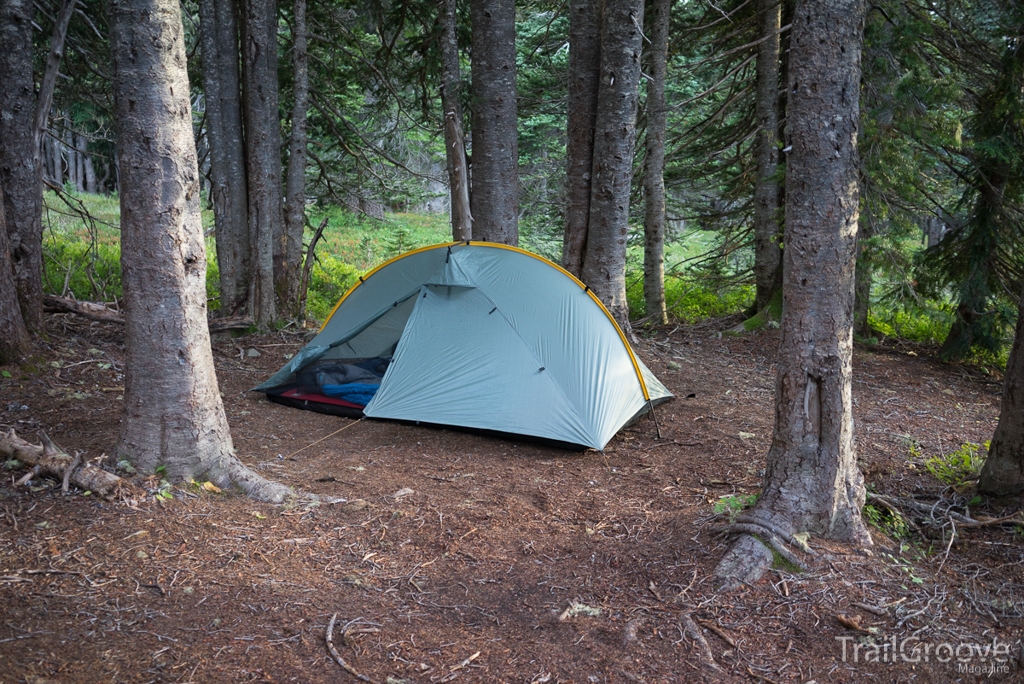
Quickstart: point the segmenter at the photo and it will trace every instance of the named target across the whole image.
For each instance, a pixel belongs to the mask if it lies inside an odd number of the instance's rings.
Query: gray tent
[[[518,248],[489,243],[465,242],[437,245],[408,252],[371,271],[341,298],[319,333],[275,375],[257,388],[274,401],[312,410],[496,431],[600,449],[627,423],[673,395],[636,356],[609,312],[581,282],[550,261]]]

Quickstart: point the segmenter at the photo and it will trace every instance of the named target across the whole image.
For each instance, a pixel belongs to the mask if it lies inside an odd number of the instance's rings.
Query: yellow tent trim
[[[321,327],[321,333],[341,305],[353,292],[376,272],[402,259],[415,254],[436,249],[447,248],[458,245],[475,245],[503,249],[520,253],[540,261],[556,269],[569,278],[588,294],[591,299],[597,304],[614,327],[622,343],[628,354],[637,376],[645,400],[650,401],[650,395],[634,352],[628,342],[622,329],[600,299],[588,287],[572,274],[559,265],[541,256],[521,248],[504,244],[479,241],[462,241],[437,244],[419,248],[399,255],[379,265],[360,278],[338,301],[333,308]]]

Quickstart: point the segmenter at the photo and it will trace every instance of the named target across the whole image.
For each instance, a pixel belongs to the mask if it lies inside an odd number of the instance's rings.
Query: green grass
[[[44,288],[47,293],[72,296],[77,299],[111,302],[121,299],[119,207],[117,196],[46,192],[44,199]],[[389,259],[411,249],[450,240],[448,218],[443,215],[393,214],[383,220],[373,219],[336,208],[310,212],[310,223],[317,226],[325,216],[330,221],[318,246],[307,301],[307,314],[321,321],[329,314],[337,301],[361,274]],[[211,311],[218,308],[219,276],[214,237],[207,237],[206,241],[207,271],[207,290]],[[202,212],[203,227],[207,230],[213,226],[213,212],[205,207]],[[308,244],[313,231],[307,227],[305,238]]]
[[[450,225],[447,216],[442,214],[422,215],[403,213],[389,215],[383,220],[358,215],[342,208],[331,207],[325,209],[315,208],[310,213],[310,224],[317,225],[326,217],[329,221],[317,250],[318,255],[326,255],[352,266],[361,272],[367,271],[383,262],[408,250],[427,245],[450,241]],[[312,231],[307,229],[307,242],[312,236]]]
[[[47,192],[44,197],[44,289],[53,294],[69,294],[79,299],[114,302],[122,297],[120,274],[119,207],[116,196]],[[404,213],[389,214],[385,219],[374,219],[337,207],[313,207],[310,211],[310,225],[317,226],[325,217],[329,221],[318,247],[307,300],[308,316],[323,321],[339,298],[361,274],[410,249],[450,241],[450,227],[446,214],[423,215]],[[686,261],[707,253],[714,245],[713,234],[692,229],[666,246],[666,300],[671,318],[688,323],[732,314],[750,307],[755,293],[752,285],[714,285],[728,278],[699,277],[686,270]],[[924,303],[919,307],[889,308],[880,302],[872,309],[870,322],[881,334],[933,345],[944,339],[954,316],[947,306]],[[638,319],[646,316],[642,280],[642,245],[631,244],[628,249],[627,298],[632,318]],[[206,238],[207,268],[207,288],[211,310],[218,307],[219,278],[213,237]],[[204,229],[213,228],[213,213],[203,205],[202,218]],[[740,256],[731,256],[727,270],[742,267]],[[305,240],[310,241],[313,229],[307,228]]]

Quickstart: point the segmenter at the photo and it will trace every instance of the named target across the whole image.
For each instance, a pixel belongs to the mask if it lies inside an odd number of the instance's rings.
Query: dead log
[[[91,320],[124,324],[125,320],[122,313],[101,303],[77,300],[53,295],[44,295],[44,308],[47,312],[70,313],[82,316]],[[214,333],[232,330],[244,330],[254,325],[253,318],[246,316],[232,316],[208,319],[209,332]]]
[[[52,295],[43,295],[44,310],[51,312],[73,313],[93,320],[123,324],[125,319],[120,312],[99,303],[74,300],[69,298]]]
[[[244,330],[254,325],[253,318],[246,316],[232,316],[226,317],[212,318],[208,320],[209,333],[215,333],[233,330]]]
[[[43,472],[83,489],[108,499],[114,498],[123,483],[122,478],[101,469],[91,463],[83,462],[78,458],[74,458],[55,445],[45,433],[41,433],[42,446],[34,445],[21,439],[12,430],[0,438],[0,454],[38,468]]]

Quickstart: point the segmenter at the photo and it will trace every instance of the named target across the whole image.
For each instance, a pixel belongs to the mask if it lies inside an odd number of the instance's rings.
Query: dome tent
[[[554,263],[519,248],[484,242],[459,242],[421,248],[396,257],[367,274],[340,299],[319,333],[275,375],[255,389],[277,402],[318,411],[453,426],[528,436],[601,450],[622,427],[672,395],[634,353],[617,324],[590,289]]]

